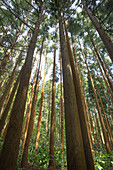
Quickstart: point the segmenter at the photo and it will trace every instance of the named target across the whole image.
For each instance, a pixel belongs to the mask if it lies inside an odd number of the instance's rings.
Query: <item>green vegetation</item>
[[[111,0],[45,0],[1,0],[0,3],[0,170],[7,170],[38,169],[61,170],[113,170],[113,79],[113,1]]]

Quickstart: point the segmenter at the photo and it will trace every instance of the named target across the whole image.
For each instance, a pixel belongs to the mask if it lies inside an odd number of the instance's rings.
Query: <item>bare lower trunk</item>
[[[45,0],[44,2],[41,11],[40,15],[39,13],[39,18],[37,21],[35,29],[29,46],[25,63],[20,81],[20,84],[17,93],[14,103],[10,120],[7,132],[3,146],[0,157],[0,169],[11,170],[13,169],[14,170],[16,169],[17,156],[18,156],[20,140],[22,128],[22,124],[23,120],[25,107],[27,95],[28,88],[30,75],[31,74],[32,62],[36,42],[39,30],[39,27],[42,20],[42,15],[45,5]]]
[[[64,98],[65,116],[65,120],[66,134],[66,138],[67,156],[67,165],[69,170],[76,170],[81,169],[79,170],[85,169],[83,170],[87,169],[84,151],[82,136],[81,131],[80,122],[78,112],[77,103],[75,94],[75,90],[74,88],[72,72],[69,58],[67,46],[65,40],[63,29],[62,18],[63,17],[59,16],[59,20],[60,38],[60,43],[61,49],[62,63],[63,73],[64,91]]]
[[[34,122],[35,115],[36,109],[37,100],[38,96],[38,89],[37,87],[39,79],[39,74],[41,62],[42,55],[43,45],[44,39],[43,39],[41,48],[40,53],[40,58],[37,74],[37,76],[34,89],[33,98],[32,102],[31,113],[30,117],[28,130],[25,144],[23,153],[22,157],[21,166],[27,168],[28,166],[28,152],[30,141],[32,135]]]
[[[61,94],[60,98],[61,102],[60,100],[61,104],[61,148],[63,151],[64,143],[64,133],[63,120],[64,119],[63,116],[63,88],[62,75],[62,67],[61,63],[62,65],[61,60],[61,56],[60,59],[60,84]]]
[[[39,114],[38,121],[38,129],[37,127],[38,131],[37,130],[36,144],[35,149],[38,149],[38,145],[40,133],[41,121],[42,110],[43,106],[43,102],[44,90],[45,81],[46,71],[47,57],[47,53],[46,51],[45,65],[44,74],[43,83],[42,90],[41,101]]]
[[[98,99],[96,93],[93,81],[89,68],[86,60],[85,55],[81,46],[81,43],[80,46],[85,62],[87,68],[91,83],[94,94],[95,99],[96,103],[96,105],[98,112],[101,124],[103,134],[105,142],[107,154],[108,153],[112,152],[111,151],[109,140],[107,134],[106,129],[102,115],[101,108],[100,108]]]
[[[56,107],[55,92],[55,71],[56,57],[56,36],[55,38],[54,49],[54,53],[53,68],[53,77],[52,92],[52,103],[51,116],[51,120],[50,135],[50,148],[49,152],[50,151],[49,153],[50,157],[49,164],[49,168],[57,169],[55,167],[54,151],[55,139],[55,132],[56,126],[55,128],[56,122]]]
[[[70,61],[73,77],[74,87],[75,87],[75,91],[77,102],[78,111],[80,120],[81,129],[83,141],[84,148],[86,161],[87,165],[87,169],[92,170],[94,170],[94,163],[91,150],[90,145],[88,134],[86,122],[85,115],[86,115],[86,111],[84,105],[82,93],[80,81],[80,78],[77,66],[74,63],[73,57],[70,45],[68,34],[65,22],[65,19],[64,21],[64,25],[66,34],[67,44],[68,50]]]
[[[14,97],[16,91],[19,83],[23,68],[22,68],[19,74],[15,84],[14,85],[14,86],[9,99],[7,105],[6,105],[1,118],[0,121],[0,135],[4,126],[5,122],[6,119],[10,108]]]

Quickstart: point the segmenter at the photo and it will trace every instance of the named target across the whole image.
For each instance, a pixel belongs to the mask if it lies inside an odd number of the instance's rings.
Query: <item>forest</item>
[[[0,3],[0,170],[113,170],[113,77],[113,0],[1,0]]]

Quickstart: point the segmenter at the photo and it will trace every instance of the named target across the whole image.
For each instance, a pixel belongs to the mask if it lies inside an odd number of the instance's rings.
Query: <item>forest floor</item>
[[[22,169],[25,170],[55,170],[52,168],[46,168],[48,169],[41,167],[43,168],[37,168],[35,165],[29,164],[28,168]],[[63,167],[65,168],[56,168],[56,170],[67,170],[67,167]],[[18,168],[18,170],[19,170],[19,169]]]

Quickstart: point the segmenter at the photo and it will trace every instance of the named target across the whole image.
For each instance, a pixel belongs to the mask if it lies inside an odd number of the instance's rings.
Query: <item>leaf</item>
[[[100,170],[101,170],[103,169],[104,168],[99,165],[101,164],[97,164],[96,167]]]

